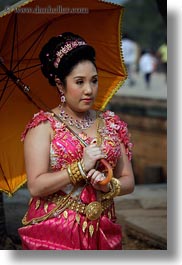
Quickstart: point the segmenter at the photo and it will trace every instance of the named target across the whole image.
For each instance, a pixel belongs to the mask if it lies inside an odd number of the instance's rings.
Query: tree
[[[166,1],[164,0],[156,0],[158,8],[158,9],[160,13],[163,18],[164,21],[167,27],[167,0]]]
[[[155,52],[161,44],[165,41],[166,35],[166,25],[160,12],[164,12],[163,13],[165,17],[165,2],[167,6],[166,0],[137,0],[135,1],[131,0],[127,2],[126,1],[125,5],[125,11],[124,13],[122,29],[123,33],[127,33],[140,45],[141,49],[149,48]],[[160,9],[162,11],[159,11],[159,7]]]

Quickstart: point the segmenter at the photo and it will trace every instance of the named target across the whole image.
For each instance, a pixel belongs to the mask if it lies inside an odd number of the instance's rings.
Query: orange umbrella
[[[5,11],[0,13],[0,58],[0,78],[1,82],[0,91],[0,122],[1,126],[0,135],[0,190],[12,194],[23,184],[26,182],[26,178],[23,155],[23,145],[20,139],[21,134],[26,124],[30,119],[42,106],[39,102],[43,102],[50,109],[59,104],[56,90],[51,87],[41,73],[38,56],[42,46],[52,37],[60,34],[66,31],[70,31],[80,35],[91,45],[96,49],[96,61],[99,73],[99,93],[93,108],[103,110],[109,101],[125,80],[127,76],[126,71],[122,57],[121,46],[121,26],[123,11],[123,7],[113,4],[95,0],[90,1],[78,0],[71,1],[65,0],[56,0],[52,1],[42,0],[35,0],[33,1],[22,1]],[[33,104],[25,95],[29,95],[33,95],[33,99],[38,105]],[[31,93],[22,92],[26,84],[30,89]]]

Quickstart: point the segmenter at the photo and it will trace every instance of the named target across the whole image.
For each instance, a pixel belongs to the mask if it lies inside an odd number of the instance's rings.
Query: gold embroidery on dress
[[[104,122],[102,118],[100,117],[99,116],[98,111],[97,113],[97,137],[96,142],[97,140],[97,146],[101,146],[102,142],[102,138],[100,132],[99,133],[100,127],[101,129],[104,125]]]

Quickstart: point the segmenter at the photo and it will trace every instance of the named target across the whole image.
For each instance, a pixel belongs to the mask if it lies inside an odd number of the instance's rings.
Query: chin
[[[81,111],[87,111],[91,109],[92,109],[93,103],[89,103],[91,104],[83,104],[85,105],[80,108],[81,109],[83,110]]]

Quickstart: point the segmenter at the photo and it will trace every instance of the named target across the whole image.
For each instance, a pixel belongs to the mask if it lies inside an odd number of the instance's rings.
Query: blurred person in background
[[[157,57],[159,61],[159,64],[161,67],[162,72],[165,74],[166,82],[167,80],[167,38],[164,43],[159,47],[157,53]]]
[[[156,69],[157,61],[156,59],[150,50],[149,49],[147,50],[143,50],[141,56],[139,60],[139,69],[140,73],[142,73],[144,77],[144,81],[146,85],[147,88],[150,88],[151,82],[151,78],[152,74],[155,70]]]

